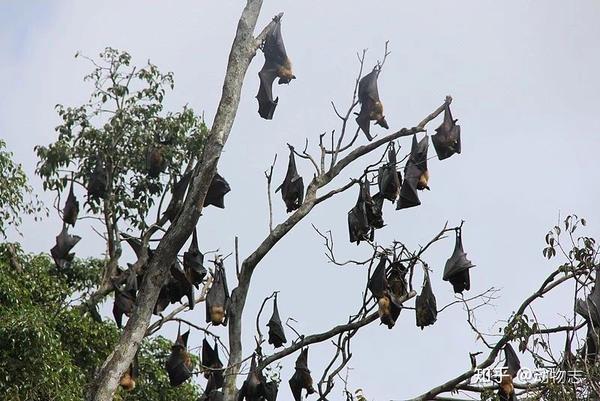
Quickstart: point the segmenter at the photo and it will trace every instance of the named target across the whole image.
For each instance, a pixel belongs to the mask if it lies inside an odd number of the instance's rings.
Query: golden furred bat
[[[132,362],[127,370],[123,375],[120,380],[119,384],[124,390],[129,391],[133,390],[136,386],[137,378],[139,374],[139,369],[138,354],[137,351]]]
[[[213,282],[207,294],[205,303],[206,305],[206,322],[215,325],[227,325],[227,309],[229,302],[229,294],[227,286],[226,276],[222,262],[217,262],[215,265],[215,269]]]
[[[443,122],[436,130],[436,134],[432,135],[432,141],[439,160],[443,160],[450,157],[456,153],[460,154],[461,152],[460,126],[456,124],[457,119],[453,119],[448,102],[446,103],[444,111],[444,118]]]
[[[437,306],[436,299],[433,293],[428,272],[426,271],[424,275],[424,282],[421,294],[416,297],[415,307],[416,325],[422,329],[426,326],[434,324],[437,319]]]
[[[375,121],[375,124],[379,125],[386,129],[389,128],[388,124],[383,113],[383,105],[379,97],[377,82],[379,75],[381,71],[381,67],[377,64],[370,73],[364,76],[359,82],[358,95],[358,99],[361,104],[361,109],[359,113],[357,113],[356,121],[360,128],[364,133],[370,142],[373,138],[370,134],[370,121]]]
[[[292,71],[291,62],[286,51],[281,33],[281,22],[279,17],[276,17],[273,26],[266,36],[262,48],[265,58],[265,62],[262,68],[258,74],[260,81],[258,93],[256,96],[259,104],[259,115],[264,119],[271,120],[278,103],[278,98],[273,99],[272,87],[275,79],[279,77],[278,84],[288,84],[291,80],[296,78]]]
[[[301,401],[302,397],[302,391],[303,389],[307,390],[307,394],[312,394],[316,391],[313,386],[313,380],[310,374],[307,363],[308,361],[308,348],[304,348],[301,352],[295,363],[295,372],[291,379],[288,381],[295,401]]]
[[[187,351],[187,342],[190,331],[189,330],[181,336],[179,330],[178,332],[177,338],[171,349],[171,353],[166,362],[165,367],[168,373],[169,381],[171,386],[178,386],[187,380],[192,376],[192,363],[189,355]]]
[[[417,206],[421,204],[417,190],[429,189],[428,183],[429,179],[429,174],[427,166],[427,159],[428,143],[429,138],[426,134],[419,142],[414,134],[410,155],[405,167],[404,174],[404,180],[401,185],[400,194],[396,209],[402,209]]]

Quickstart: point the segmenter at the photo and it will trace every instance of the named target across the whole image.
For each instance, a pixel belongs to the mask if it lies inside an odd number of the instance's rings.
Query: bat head
[[[290,80],[296,79],[296,76],[292,74],[290,75],[284,76],[279,78],[278,83],[279,85],[284,84],[288,84],[292,81]]]
[[[381,126],[382,127],[386,129],[389,129],[389,126],[385,118],[386,117],[382,115],[381,117],[376,120],[376,124]]]

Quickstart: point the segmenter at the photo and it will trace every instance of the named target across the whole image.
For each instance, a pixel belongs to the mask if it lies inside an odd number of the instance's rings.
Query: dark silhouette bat
[[[50,251],[51,255],[53,258],[57,267],[61,269],[65,269],[69,267],[74,258],[75,254],[70,252],[73,247],[81,240],[81,237],[76,235],[70,235],[68,232],[67,225],[64,223],[63,228],[59,234],[56,238],[56,242],[54,247]]]
[[[460,126],[456,124],[457,119],[453,119],[451,113],[449,104],[446,104],[445,106],[443,123],[436,129],[436,134],[432,135],[432,141],[439,160],[443,160],[450,157],[456,153],[461,154]]]
[[[167,161],[164,156],[164,148],[162,144],[157,144],[149,146],[146,161],[146,166],[149,177],[154,178],[158,178],[160,174],[164,171],[167,165]]]
[[[287,340],[285,336],[284,329],[280,317],[277,304],[277,296],[275,296],[273,304],[273,312],[271,317],[267,325],[269,327],[268,338],[268,343],[273,344],[275,348],[281,347]]]
[[[400,194],[396,210],[417,206],[421,204],[418,195],[417,190],[429,189],[428,185],[429,175],[427,167],[428,135],[426,135],[418,142],[416,138],[414,134],[411,149],[411,153],[405,167],[404,174],[404,180],[401,186]]]
[[[178,329],[178,332],[177,338],[171,349],[171,353],[165,365],[169,378],[170,386],[178,386],[187,380],[192,376],[192,363],[189,355],[187,351],[187,342],[190,331],[189,330],[181,336]]]
[[[206,305],[206,321],[207,323],[211,322],[215,326],[227,324],[227,309],[229,302],[229,294],[227,286],[226,276],[222,262],[217,262],[215,265],[215,269],[213,282],[207,294],[205,303]]]
[[[237,401],[241,401],[245,399],[247,401],[263,401],[265,396],[265,379],[259,370],[257,370],[255,355],[253,355],[250,368],[246,379],[243,383],[236,397]]]
[[[185,195],[191,179],[192,171],[188,171],[187,173],[183,174],[181,178],[177,181],[173,183],[171,190],[172,197],[164,213],[167,217],[171,223],[176,219],[180,212],[182,207]]]
[[[302,389],[306,390],[308,394],[312,394],[316,391],[313,387],[313,380],[310,374],[307,363],[308,361],[308,348],[303,348],[295,363],[295,373],[288,382],[292,392],[295,401],[301,401],[302,397]]]
[[[370,134],[370,121],[376,121],[375,123],[388,130],[389,127],[383,113],[383,105],[379,97],[377,83],[378,76],[381,71],[380,66],[375,66],[371,72],[363,77],[359,82],[358,95],[358,99],[361,104],[361,109],[357,116],[356,121],[360,128],[364,133],[370,142],[373,138]]]
[[[192,283],[184,271],[179,263],[176,259],[172,265],[171,264],[170,272],[174,280],[171,284],[173,289],[173,290],[169,292],[176,294],[174,298],[178,299],[174,302],[179,302],[183,296],[186,296],[188,300],[188,306],[191,311],[194,307],[194,287]],[[173,299],[170,301],[173,302]]]
[[[594,286],[592,290],[585,300],[578,299],[576,303],[576,312],[579,314],[596,328],[600,328],[600,268],[597,268],[595,274],[596,274]]]
[[[212,205],[222,209],[225,207],[224,202],[224,197],[231,189],[229,185],[225,179],[216,172],[209,186],[207,194],[205,198],[203,206],[205,207],[209,205]]]
[[[289,162],[285,178],[283,182],[276,190],[276,192],[281,190],[282,198],[285,203],[288,213],[292,212],[300,207],[303,201],[304,193],[304,186],[302,177],[298,173],[296,166],[293,147],[289,145],[290,149]]]
[[[206,339],[203,339],[202,352],[202,360],[201,362],[202,366],[201,371],[208,382],[206,386],[206,393],[210,394],[211,391],[222,387],[224,383],[223,369],[223,364],[219,358],[218,349],[216,342],[214,348],[212,348]]]
[[[359,194],[356,205],[348,212],[348,222],[350,242],[355,242],[360,245],[360,241],[369,239],[371,232],[371,228],[369,224],[367,212],[367,206],[365,200],[365,196],[363,188],[364,183],[360,182]]]
[[[423,288],[420,295],[417,295],[415,304],[416,314],[416,325],[422,329],[426,326],[434,324],[437,319],[437,309],[436,300],[432,290],[431,284],[428,272],[425,271]]]
[[[184,253],[183,258],[183,264],[186,275],[192,284],[198,289],[207,273],[207,269],[203,266],[204,260],[204,255],[200,251],[198,246],[197,231],[195,227],[194,229],[191,243],[187,252]]]
[[[63,214],[62,218],[65,223],[74,226],[76,222],[79,211],[79,203],[76,198],[74,194],[74,184],[72,181],[70,188],[68,196],[63,209]]]
[[[388,162],[381,166],[378,170],[378,181],[379,193],[383,198],[393,202],[395,202],[399,195],[401,186],[402,178],[401,173],[398,171],[396,166],[397,162],[394,142],[391,142],[389,151],[388,152]]]
[[[117,286],[115,288],[115,296],[113,306],[113,315],[118,328],[122,328],[122,316],[124,315],[128,317],[130,316],[132,312],[135,305],[136,296],[135,295],[135,291],[129,290],[124,290]]]
[[[259,104],[259,114],[263,119],[271,120],[278,102],[278,98],[273,99],[272,87],[275,79],[279,77],[278,84],[288,84],[291,80],[296,78],[292,71],[291,62],[286,51],[281,33],[281,23],[280,19],[276,19],[273,27],[267,34],[264,42],[262,48],[265,58],[265,62],[262,68],[258,74],[260,82],[258,92],[256,96]]]
[[[264,397],[265,401],[276,401],[278,392],[278,382],[274,381],[271,381],[264,384]]]
[[[362,188],[363,192],[363,198],[365,202],[366,211],[367,215],[367,219],[369,226],[373,229],[378,229],[384,227],[384,222],[382,212],[383,202],[383,198],[378,194],[371,198],[370,191],[370,185],[369,181],[365,179],[365,182]]]
[[[95,166],[93,170],[90,174],[88,178],[88,187],[87,185],[88,200],[93,200],[97,202],[101,199],[105,199],[108,185],[107,182],[107,172],[103,164],[102,159],[98,156],[95,160]]]
[[[470,290],[470,282],[469,269],[475,266],[472,262],[468,260],[462,246],[462,231],[460,228],[456,230],[456,239],[454,251],[451,256],[447,261],[445,265],[443,276],[443,281],[449,281],[452,285],[455,293],[461,293],[465,290]]]

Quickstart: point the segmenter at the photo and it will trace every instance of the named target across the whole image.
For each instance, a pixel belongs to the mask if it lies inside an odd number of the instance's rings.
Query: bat
[[[205,392],[210,393],[211,390],[222,387],[224,382],[223,369],[223,364],[219,358],[218,349],[216,342],[214,348],[212,348],[206,339],[203,339],[202,352],[202,366],[201,370],[204,376],[208,381]]]
[[[411,153],[405,167],[404,174],[404,180],[401,185],[400,194],[396,209],[410,208],[421,204],[418,195],[417,190],[429,189],[428,183],[429,177],[427,166],[428,136],[426,135],[418,142],[414,134],[411,149]]]
[[[181,298],[184,296],[186,296],[188,300],[188,306],[191,311],[194,307],[194,287],[193,285],[177,260],[176,258],[170,268],[170,272],[174,280],[172,282],[173,290],[169,292],[176,293],[178,298],[176,302],[180,302]]]
[[[379,194],[376,194],[375,197],[371,197],[370,192],[370,184],[368,180],[364,180],[366,181],[362,187],[363,193],[362,195],[365,202],[367,217],[368,225],[374,229],[378,229],[384,227],[384,222],[382,213],[383,201],[383,197],[379,196]]]
[[[391,142],[388,152],[388,162],[381,166],[378,170],[378,181],[379,193],[383,198],[395,203],[400,193],[402,178],[401,174],[396,167],[397,162],[394,142]]]
[[[576,312],[580,315],[595,327],[600,327],[600,269],[596,269],[596,274],[594,286],[592,290],[585,300],[578,299],[576,305]]]
[[[276,401],[278,392],[278,383],[275,381],[271,381],[264,384],[264,397],[265,401]]]
[[[300,207],[303,201],[304,193],[304,186],[302,177],[298,173],[296,166],[294,154],[294,149],[292,146],[288,145],[290,149],[289,162],[285,178],[283,182],[276,190],[276,192],[281,190],[282,198],[285,203],[288,213],[292,212]]]
[[[263,401],[265,394],[265,380],[262,374],[257,369],[255,355],[252,356],[251,365],[246,379],[243,383],[237,395],[237,401],[241,401],[245,399],[247,401]]]
[[[357,114],[356,121],[359,127],[364,133],[370,142],[373,138],[370,134],[370,121],[376,121],[375,124],[379,125],[386,129],[390,128],[383,114],[383,105],[379,97],[378,90],[377,81],[379,74],[381,71],[381,67],[377,64],[370,73],[366,75],[359,81],[358,94],[358,99],[361,104],[360,112]]]
[[[87,188],[88,200],[93,200],[97,202],[100,199],[104,199],[106,195],[108,183],[107,182],[107,172],[100,157],[96,157],[95,162],[95,166],[88,178],[88,184]]]
[[[280,317],[277,304],[277,297],[275,297],[273,304],[273,312],[271,317],[267,325],[269,327],[268,338],[268,343],[273,344],[275,348],[281,347],[285,343],[287,342],[284,331],[282,323]]]
[[[260,82],[258,92],[256,96],[259,106],[258,113],[264,119],[271,120],[278,103],[278,98],[273,99],[272,87],[275,79],[279,77],[278,84],[289,84],[291,80],[296,78],[292,71],[292,65],[286,51],[281,33],[281,23],[280,19],[276,19],[272,28],[267,34],[264,42],[262,48],[265,58],[264,64],[258,74]]]
[[[164,285],[161,289],[155,305],[153,311],[154,315],[158,315],[166,309],[170,303],[170,299],[168,287],[167,285]]]
[[[425,274],[423,287],[420,295],[417,295],[415,304],[416,314],[416,325],[422,329],[426,326],[434,324],[437,319],[437,309],[436,300],[432,290],[431,284],[428,272],[426,270]]]
[[[301,352],[295,363],[295,373],[288,382],[295,401],[301,401],[302,397],[302,389],[305,389],[309,395],[314,393],[316,391],[313,387],[313,380],[307,365],[308,359],[308,348],[304,348]]]
[[[138,354],[136,351],[134,358],[127,371],[123,375],[120,380],[120,385],[124,390],[129,391],[133,390],[135,388],[136,384],[137,377],[139,376],[139,369]]]
[[[173,183],[171,190],[172,196],[170,201],[164,214],[168,218],[171,223],[175,221],[181,210],[186,192],[190,182],[192,174],[192,171],[188,171],[187,173],[183,174],[181,178],[177,181]]]
[[[586,356],[588,363],[593,365],[597,361],[599,356],[600,342],[600,337],[598,333],[599,328],[592,326],[588,321],[587,330],[586,342],[583,348],[582,354]]]
[[[392,322],[392,327],[398,319],[401,311],[404,298],[408,293],[408,285],[405,277],[408,270],[399,261],[395,261],[390,264],[390,272],[387,279],[388,285],[388,295],[391,302],[390,305],[389,321]],[[389,324],[387,328],[391,328]]]
[[[179,330],[178,332],[177,338],[171,349],[171,353],[168,358],[165,365],[168,375],[170,385],[174,387],[180,385],[192,376],[192,363],[189,355],[187,351],[187,342],[190,331],[189,330],[181,336]]]
[[[69,267],[74,258],[75,254],[70,252],[73,247],[81,240],[81,237],[76,235],[70,235],[68,232],[67,225],[64,223],[63,228],[59,234],[56,238],[56,242],[54,247],[50,251],[53,258],[57,267],[61,269],[65,269]]]
[[[382,254],[379,262],[372,274],[367,286],[377,301],[378,305],[378,312],[381,322],[387,325],[390,329],[394,326],[395,322],[391,317],[391,301],[389,295],[389,289],[386,272],[387,257]]]
[[[195,227],[194,229],[191,243],[187,252],[184,253],[183,258],[183,264],[186,275],[192,284],[198,289],[207,273],[207,269],[203,266],[204,260],[204,255],[200,251],[198,246],[197,231]]]
[[[146,166],[147,172],[149,177],[154,178],[158,178],[160,174],[164,171],[167,165],[167,161],[164,157],[163,153],[164,153],[163,145],[161,144],[150,146],[147,153],[146,162]]]
[[[221,325],[226,326],[227,322],[227,309],[229,302],[229,295],[224,268],[222,262],[217,262],[215,265],[215,269],[213,283],[206,296],[206,322],[211,323],[216,326]]]
[[[216,172],[209,186],[207,194],[205,198],[203,206],[205,207],[209,205],[212,205],[222,209],[225,207],[224,202],[224,197],[231,189],[229,185],[225,179]]]
[[[501,378],[498,393],[500,400],[507,401],[517,401],[514,389],[513,381],[521,367],[517,354],[508,342],[504,347],[505,360],[504,371]]]
[[[88,302],[86,302],[85,305],[87,308],[89,312],[91,317],[94,321],[98,323],[102,323],[103,321],[101,316],[98,311],[97,304]]]
[[[470,290],[470,282],[469,269],[475,266],[472,262],[468,260],[462,246],[462,231],[460,228],[456,230],[456,239],[454,251],[451,256],[446,262],[443,275],[443,281],[449,281],[452,285],[455,293],[461,293],[466,290]]]
[[[439,160],[447,159],[456,153],[461,154],[460,126],[455,123],[459,120],[451,118],[452,116],[449,104],[445,104],[443,123],[436,129],[436,134],[432,135],[432,141]]]
[[[135,295],[135,291],[129,290],[123,290],[119,287],[115,287],[115,296],[113,306],[113,315],[118,328],[121,329],[122,327],[122,316],[124,315],[128,317],[130,316],[132,312],[135,305],[136,296]]]
[[[358,199],[356,204],[348,213],[348,222],[350,242],[355,242],[359,245],[361,240],[367,240],[371,231],[371,228],[368,221],[367,208],[364,197],[363,183],[361,181],[358,186],[360,186]]]
[[[63,214],[62,218],[65,223],[74,226],[76,222],[79,211],[79,203],[76,198],[74,194],[74,184],[72,181],[70,188],[68,196],[63,209]]]

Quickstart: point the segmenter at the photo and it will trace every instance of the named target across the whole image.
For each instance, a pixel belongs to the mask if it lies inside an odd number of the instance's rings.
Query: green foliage
[[[75,107],[55,106],[62,122],[56,129],[59,139],[48,146],[36,146],[36,152],[40,159],[36,172],[43,180],[44,189],[62,191],[71,178],[86,188],[97,159],[101,160],[107,171],[108,193],[104,201],[109,203],[109,207],[118,219],[123,218],[140,229],[147,228],[145,217],[156,200],[182,171],[187,162],[200,155],[207,129],[202,119],[187,106],[177,113],[163,112],[163,99],[168,89],[173,89],[173,73],[162,74],[156,66],[150,63],[141,68],[131,66],[131,55],[108,47],[100,56],[99,62],[89,59],[95,68],[84,79],[94,85],[90,99],[86,104]],[[147,158],[150,151],[157,147],[161,148],[165,163],[164,174],[154,178],[148,175]],[[87,200],[93,213],[102,212],[102,200]]]
[[[77,260],[68,271],[57,271],[51,259],[44,255],[33,256],[18,254],[21,272],[10,263],[6,245],[2,244],[0,248],[0,392],[3,400],[28,401],[46,400],[71,401],[83,399],[86,386],[96,370],[112,350],[118,336],[118,330],[112,322],[97,323],[86,313],[71,305],[80,294],[90,291],[99,280],[101,270],[99,262],[94,260]],[[172,343],[162,338],[144,340],[140,353],[140,378],[135,390],[129,393],[120,390],[116,399],[131,401],[154,400],[195,401],[198,396],[198,389],[192,384],[186,384],[174,389],[170,387],[163,367]]]
[[[46,211],[39,200],[32,195],[32,189],[29,184],[21,165],[15,164],[12,158],[13,154],[5,150],[6,143],[0,139],[0,237],[5,238],[8,226],[18,227],[22,220],[21,215],[25,214],[34,215],[36,218]]]

